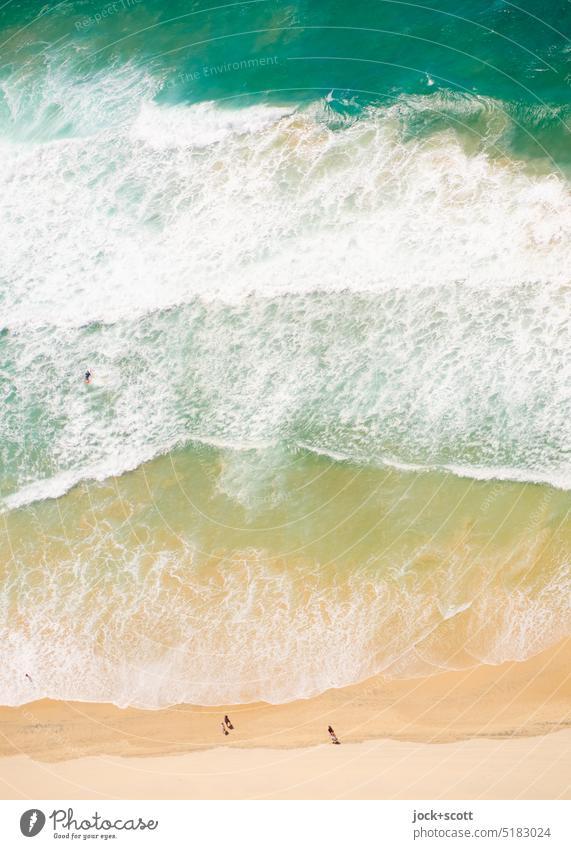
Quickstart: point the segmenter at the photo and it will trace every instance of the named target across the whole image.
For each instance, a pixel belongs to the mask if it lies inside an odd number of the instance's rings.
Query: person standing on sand
[[[229,731],[227,730],[225,725],[224,722],[222,722],[220,723],[224,736],[228,736],[229,735]]]
[[[226,726],[229,730],[234,730],[234,727],[231,722],[228,716],[229,715],[225,715],[224,720],[224,722]]]
[[[330,735],[333,744],[339,745],[340,743],[331,725],[328,726],[328,731]]]

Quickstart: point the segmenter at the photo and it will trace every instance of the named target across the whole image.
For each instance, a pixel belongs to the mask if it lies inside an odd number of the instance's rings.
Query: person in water
[[[229,730],[234,730],[234,727],[231,722],[228,716],[229,715],[225,715],[224,720],[224,722],[226,726]]]
[[[88,384],[91,382],[92,374],[91,370],[87,369],[85,373],[85,383]]]

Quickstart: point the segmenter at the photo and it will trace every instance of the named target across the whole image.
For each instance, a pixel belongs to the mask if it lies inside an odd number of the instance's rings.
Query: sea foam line
[[[120,462],[107,461],[79,469],[62,472],[47,480],[36,481],[3,498],[0,502],[0,513],[6,513],[41,501],[59,498],[81,483],[102,483],[111,478],[116,478],[174,450],[188,449],[197,444],[226,451],[239,452],[265,451],[279,446],[256,442],[234,442],[223,438],[192,437],[184,444],[180,441],[159,450],[149,449],[134,453],[129,457],[122,456]],[[300,442],[292,450],[301,449],[317,456],[328,457],[334,461],[373,468],[390,468],[400,472],[419,474],[448,473],[456,477],[480,481],[496,481],[548,486],[565,491],[571,489],[571,470],[558,470],[543,473],[507,467],[496,467],[462,466],[450,464],[422,464],[405,462],[386,457],[371,459]],[[290,445],[284,447],[286,451],[292,449]]]

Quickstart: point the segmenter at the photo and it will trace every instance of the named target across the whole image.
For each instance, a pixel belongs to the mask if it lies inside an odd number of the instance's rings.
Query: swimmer
[[[86,384],[87,384],[91,383],[92,375],[91,369],[87,369],[85,373],[84,379]]]

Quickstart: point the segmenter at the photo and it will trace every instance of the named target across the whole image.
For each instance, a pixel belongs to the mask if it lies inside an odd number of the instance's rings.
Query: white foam
[[[261,105],[246,107],[242,109],[220,107],[211,102],[202,102],[191,106],[177,105],[162,108],[152,102],[145,102],[142,106],[129,134],[132,140],[142,142],[157,150],[193,148],[204,148],[229,139],[233,136],[262,133],[275,125],[281,118],[293,115],[295,108],[274,107]]]
[[[343,687],[383,671],[394,678],[418,675],[420,657],[424,676],[447,668],[451,639],[450,629],[458,626],[468,660],[493,664],[531,656],[568,633],[570,620],[568,570],[538,593],[531,575],[515,593],[505,592],[482,571],[477,593],[468,598],[453,595],[463,570],[443,553],[432,552],[445,565],[425,581],[409,562],[407,571],[370,569],[365,564],[343,575],[316,563],[278,562],[259,551],[234,552],[224,560],[202,567],[188,550],[152,552],[147,548],[123,550],[101,529],[93,531],[93,538],[74,549],[75,557],[42,564],[42,584],[27,583],[27,570],[20,569],[4,587],[0,599],[3,610],[10,610],[10,593],[18,592],[19,620],[1,619],[2,663],[0,670],[0,690],[4,704],[18,705],[39,697],[115,703],[155,709],[182,702],[209,705],[263,701],[278,703],[313,696],[332,687]],[[65,598],[65,617],[62,613],[62,592]]]
[[[0,80],[0,91],[8,108],[8,121],[0,128],[4,136],[18,144],[42,144],[50,140],[73,137],[86,139],[100,134],[104,128],[113,128],[136,119],[141,102],[153,97],[161,86],[161,81],[132,62],[87,73],[84,67],[75,72],[67,70],[65,64],[47,63],[40,68],[33,62],[27,62],[20,70]]]
[[[131,70],[124,81],[127,110],[115,79],[116,109],[101,131],[81,122],[82,108],[89,117],[102,85],[69,95],[79,113],[76,136],[31,144],[2,142],[0,226],[3,232],[2,277],[6,281],[2,320],[11,333],[3,340],[14,361],[7,391],[22,400],[22,409],[7,405],[0,433],[6,445],[27,425],[25,409],[42,409],[35,436],[43,461],[29,465],[25,448],[16,444],[7,505],[58,494],[80,479],[112,474],[193,438],[229,445],[300,445],[351,459],[422,469],[437,468],[481,478],[500,477],[568,486],[569,380],[569,269],[571,265],[571,194],[561,177],[528,177],[516,163],[498,164],[483,153],[470,157],[452,132],[406,142],[402,133],[404,103],[374,110],[333,130],[327,106],[315,105],[302,111],[264,106],[230,109],[208,104],[187,107],[151,105],[143,82]],[[85,395],[76,382],[86,364],[111,375]],[[171,319],[159,311],[179,304]],[[37,368],[50,377],[38,383]],[[106,327],[85,327],[100,320]]]
[[[536,484],[546,484],[555,488],[565,490],[571,488],[571,466],[564,465],[551,471],[539,472],[515,467],[473,466],[463,466],[451,464],[428,464],[404,462],[393,458],[381,457],[376,459],[376,463],[399,471],[425,474],[431,472],[448,472],[458,477],[484,481],[507,481]],[[313,453],[327,456],[338,462],[358,462],[367,463],[367,456],[354,456],[348,453],[326,449],[300,442],[300,447]]]
[[[112,321],[200,298],[243,299],[253,292],[265,296],[314,291],[381,291],[393,288],[462,285],[496,288],[533,281],[552,287],[568,282],[571,263],[571,198],[567,184],[557,176],[528,178],[517,165],[496,164],[484,154],[468,156],[452,133],[415,141],[403,142],[397,108],[377,109],[342,129],[330,130],[324,109],[316,106],[301,112],[264,106],[230,109],[208,105],[160,107],[144,100],[136,113],[95,135],[30,146],[4,144],[0,187],[3,197],[1,226],[5,235],[4,276],[9,282],[3,322],[12,327],[47,323],[76,326],[92,321]]]
[[[83,481],[94,481],[101,482],[111,477],[121,475],[136,468],[146,462],[174,447],[174,444],[159,447],[151,445],[134,449],[127,446],[121,446],[121,452],[104,458],[96,463],[87,463],[74,468],[59,472],[52,477],[36,480],[20,488],[12,494],[5,497],[0,504],[0,512],[9,511],[40,500],[58,498]],[[89,454],[89,446],[84,450]]]
[[[571,288],[557,290],[535,286],[488,291],[458,287],[444,299],[439,288],[390,292],[362,298],[351,293],[248,300],[231,305],[218,301],[200,302],[133,322],[74,330],[29,330],[2,338],[7,366],[4,414],[0,422],[0,448],[13,481],[4,492],[6,509],[43,497],[53,497],[80,480],[118,474],[151,457],[194,440],[235,452],[253,451],[256,468],[268,463],[267,449],[304,449],[357,463],[392,466],[407,472],[445,471],[475,479],[504,479],[569,488],[570,391],[569,322]],[[94,384],[84,387],[81,376],[87,363],[95,370]],[[225,483],[236,495],[241,489],[239,474]],[[30,426],[27,410],[43,412]]]

